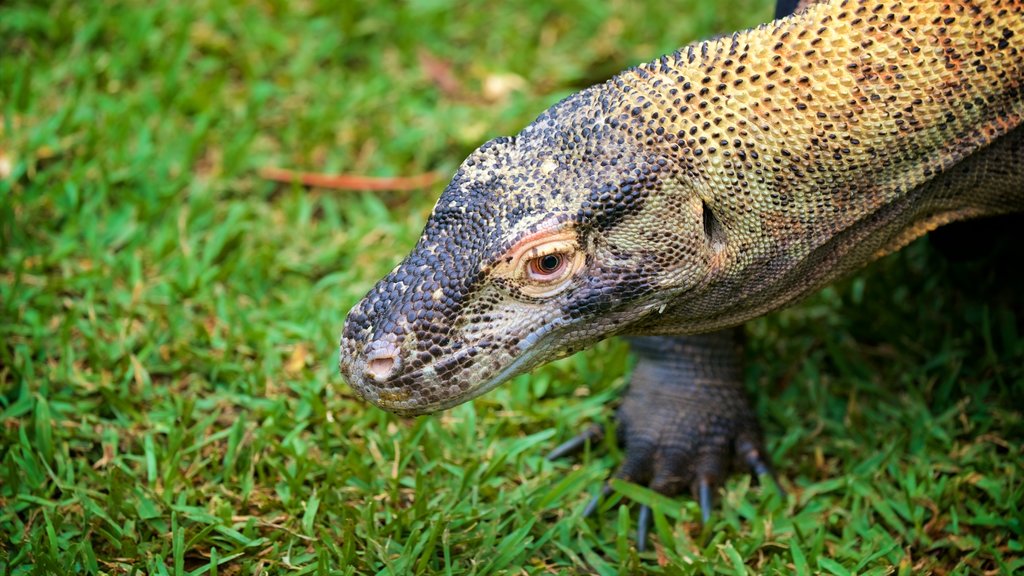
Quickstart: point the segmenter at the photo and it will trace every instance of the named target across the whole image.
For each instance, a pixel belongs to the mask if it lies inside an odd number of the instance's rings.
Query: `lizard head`
[[[639,143],[629,106],[612,104],[601,90],[591,89],[569,98],[545,113],[516,137],[489,141],[466,159],[439,199],[414,250],[349,312],[340,342],[340,371],[356,392],[379,407],[405,415],[429,413],[457,405],[543,363],[567,355],[617,333],[663,307],[670,297],[697,284],[707,271],[713,252],[705,236],[701,199],[686,183],[683,171],[669,156]]]

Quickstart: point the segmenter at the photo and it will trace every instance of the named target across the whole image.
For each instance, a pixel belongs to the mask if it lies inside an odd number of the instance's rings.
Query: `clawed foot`
[[[690,477],[695,478],[690,484],[691,495],[699,503],[702,523],[708,523],[713,510],[713,492],[723,484],[724,478],[709,471],[722,469],[721,464],[734,459],[731,454],[720,454],[717,459],[713,458],[711,466],[702,472],[695,468],[691,471],[670,472],[673,468],[688,467],[681,461],[671,463],[638,476],[631,476],[632,472],[651,468],[650,462],[644,463],[635,455],[639,453],[626,445],[626,461],[612,477],[639,484],[646,484],[649,488],[669,496],[677,495],[685,482],[667,479]],[[751,446],[744,448],[737,444],[736,449],[746,467],[758,482],[769,481],[783,499],[786,494],[769,463],[760,450]],[[603,426],[595,425],[557,447],[547,457],[549,461],[580,453],[587,444],[593,445],[602,441],[604,436]],[[647,535],[652,523],[652,509],[647,505],[641,505],[638,513],[636,538],[638,550],[642,552],[646,550]],[[606,480],[600,490],[585,506],[582,516],[589,517],[596,512],[601,502],[614,491]],[[664,458],[655,457],[655,467],[665,462]]]
[[[680,338],[639,338],[633,340],[639,358],[630,387],[618,412],[618,442],[625,447],[625,461],[613,477],[641,485],[668,496],[674,496],[688,489],[699,504],[703,523],[708,523],[713,507],[713,495],[733,471],[749,470],[759,482],[766,478],[784,496],[763,448],[759,428],[740,384],[735,345],[727,332],[708,335]],[[603,439],[604,428],[593,426],[554,449],[547,457],[552,460],[573,454]],[[643,504],[638,512],[637,550],[644,551],[652,516],[651,508]],[[606,482],[599,493],[585,506],[584,516],[591,516],[612,489]]]

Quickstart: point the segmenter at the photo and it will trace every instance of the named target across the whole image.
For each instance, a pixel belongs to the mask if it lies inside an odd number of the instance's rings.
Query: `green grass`
[[[419,192],[371,194],[273,185],[256,176],[266,166],[386,176],[451,170],[487,137],[514,133],[547,106],[575,90],[699,37],[764,22],[772,14],[768,0],[645,2],[565,0],[501,3],[412,0],[406,2],[236,1],[13,2],[0,7],[0,574],[119,573],[176,574],[331,573],[349,574],[744,573],[1010,573],[1024,568],[1024,477],[1020,469],[1024,431],[1024,320],[1009,308],[956,295],[946,278],[982,273],[946,264],[921,243],[801,305],[750,325],[748,379],[789,497],[784,501],[736,476],[720,497],[720,511],[702,531],[695,504],[619,483],[599,521],[579,517],[584,503],[622,458],[615,446],[598,446],[576,461],[545,462],[543,454],[590,422],[607,422],[629,366],[626,346],[615,341],[544,368],[472,403],[433,417],[402,420],[358,401],[336,373],[336,343],[346,311],[410,249],[443,183]],[[655,506],[654,550],[639,555],[632,543],[633,521],[623,495]],[[443,63],[458,82],[443,89],[423,71],[424,53]]]

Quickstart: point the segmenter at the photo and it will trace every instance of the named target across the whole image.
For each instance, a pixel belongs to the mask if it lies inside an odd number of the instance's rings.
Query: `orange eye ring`
[[[545,298],[553,296],[572,285],[572,279],[585,265],[585,254],[580,248],[576,233],[570,228],[552,230],[549,227],[522,239],[509,249],[507,253],[498,259],[500,265],[491,273],[506,278],[525,296],[531,298]]]

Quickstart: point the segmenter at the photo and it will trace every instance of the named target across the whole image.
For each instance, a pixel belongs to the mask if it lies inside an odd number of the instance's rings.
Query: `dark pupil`
[[[547,255],[542,258],[540,262],[540,267],[542,271],[547,272],[551,272],[557,269],[560,265],[561,259],[558,255]]]

